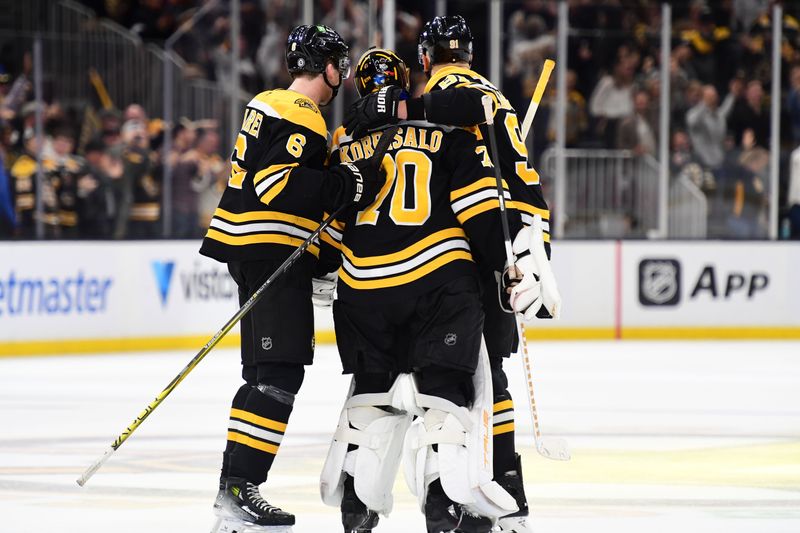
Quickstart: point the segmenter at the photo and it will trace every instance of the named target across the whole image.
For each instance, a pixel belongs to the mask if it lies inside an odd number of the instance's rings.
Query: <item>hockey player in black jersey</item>
[[[288,37],[285,60],[293,81],[288,90],[278,89],[257,94],[246,106],[243,122],[231,157],[232,173],[199,252],[226,264],[238,287],[240,303],[244,303],[272,272],[317,228],[324,215],[345,204],[361,210],[373,201],[385,178],[379,164],[368,160],[325,168],[327,153],[327,127],[318,107],[331,102],[350,69],[347,46],[333,29],[320,25],[296,27]],[[288,531],[296,517],[266,502],[259,492],[259,485],[265,481],[279,447],[304,376],[304,366],[312,363],[314,348],[312,282],[319,246],[315,244],[270,289],[241,322],[243,384],[233,398],[215,513],[219,516],[214,532]]]
[[[451,532],[481,533],[490,531],[496,518],[517,511],[515,499],[492,480],[490,416],[493,400],[489,359],[481,340],[484,316],[480,294],[480,271],[503,270],[505,258],[495,178],[475,131],[417,121],[402,121],[384,161],[388,179],[372,204],[342,220],[322,240],[341,252],[338,292],[333,311],[339,351],[345,372],[354,374],[352,392],[345,404],[320,481],[324,502],[340,507],[345,533],[372,531],[380,514],[388,514],[392,507],[391,490],[403,452],[407,479],[424,512],[429,533]],[[354,80],[360,95],[374,90],[379,96],[392,86],[408,92],[407,68],[391,50],[372,49],[360,59]],[[334,134],[331,161],[358,161],[370,155],[381,130],[370,131],[361,138],[349,137],[340,127]],[[509,224],[514,235],[524,231],[519,211],[509,210]],[[518,293],[515,308],[525,312],[534,302],[530,294]]]
[[[430,78],[421,97],[409,99],[399,87],[389,87],[380,93],[370,94],[354,104],[345,119],[345,129],[356,138],[365,130],[401,120],[425,120],[438,124],[467,127],[479,126],[482,137],[486,139],[488,134],[481,99],[485,94],[491,97],[495,114],[494,119],[498,132],[498,145],[501,173],[509,187],[514,206],[518,209],[526,226],[531,226],[535,215],[541,216],[546,254],[550,256],[549,211],[543,195],[538,172],[528,163],[528,155],[516,112],[502,93],[487,80],[469,68],[472,60],[472,34],[464,19],[459,16],[438,17],[426,23],[419,37],[419,61]],[[494,478],[516,498],[520,511],[500,521],[501,529],[521,533],[531,531],[526,523],[528,507],[524,492],[520,457],[515,453],[513,401],[508,391],[508,380],[503,368],[503,360],[517,349],[517,329],[514,317],[498,308],[496,296],[497,286],[493,272],[483,274],[485,323],[484,334],[490,357],[494,390]],[[537,316],[547,318],[560,307],[560,298],[554,285],[540,287],[544,303]]]

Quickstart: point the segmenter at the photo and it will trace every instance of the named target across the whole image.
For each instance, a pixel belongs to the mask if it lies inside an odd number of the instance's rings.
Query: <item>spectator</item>
[[[695,160],[692,150],[690,138],[686,132],[682,130],[677,130],[672,134],[670,165],[670,171],[673,176],[678,174],[688,165],[696,161]]]
[[[759,147],[755,146],[753,133],[748,129],[744,135],[743,148],[737,148],[732,136],[726,136],[726,156],[723,165],[716,171],[718,190],[714,197],[710,227],[711,236],[721,238],[744,239],[762,238],[764,235],[762,219],[766,197],[764,187],[764,174],[768,161],[768,155]]]
[[[172,237],[180,239],[197,238],[200,232],[198,210],[198,196],[195,183],[195,176],[198,166],[193,149],[175,166],[172,172],[172,223]]]
[[[567,75],[567,99],[566,118],[565,122],[566,126],[566,144],[570,147],[578,146],[583,140],[588,130],[588,117],[586,101],[580,92],[576,89],[577,79],[576,71],[568,70]],[[549,123],[547,136],[549,140],[555,139],[555,134],[557,126],[557,118],[556,114],[551,112],[549,115]],[[543,107],[552,107],[552,102],[543,102]],[[553,93],[551,88],[547,93],[548,97]]]
[[[80,237],[94,239],[102,239],[111,237],[111,223],[113,219],[114,207],[109,168],[110,159],[101,140],[92,140],[85,148],[87,171],[78,181],[78,196],[77,207]]]
[[[615,65],[613,75],[606,75],[601,78],[591,95],[589,107],[591,113],[597,120],[595,131],[599,138],[606,140],[606,145],[611,146],[615,138],[617,121],[633,113],[633,78],[634,72],[633,67],[627,60],[621,59]]]
[[[56,198],[56,211],[55,216],[59,229],[58,234],[63,238],[78,238],[78,232],[77,193],[78,181],[87,171],[83,160],[74,156],[74,134],[63,126],[58,126],[52,137],[52,156],[45,158],[43,162],[46,173],[46,179],[50,182]]]
[[[8,172],[6,170],[6,154],[3,149],[0,153],[0,239],[10,238],[13,234],[16,226],[16,215],[12,195],[12,190]]]
[[[790,120],[792,140],[795,145],[800,144],[800,65],[794,65],[790,72],[790,89],[787,100],[787,110]]]
[[[113,235],[114,239],[133,238],[154,238],[160,234],[160,184],[153,178],[151,156],[148,146],[148,141],[144,124],[138,121],[129,121],[123,125],[120,142],[112,148],[111,155],[116,161],[113,165],[112,180],[114,192],[114,203],[116,207]]]
[[[744,130],[749,129],[753,130],[756,144],[765,148],[769,146],[770,130],[770,118],[768,110],[764,107],[764,93],[762,83],[757,80],[752,80],[747,85],[744,98],[736,101],[729,119],[731,131],[738,146],[742,146]]]
[[[726,50],[726,45],[731,36],[730,29],[724,26],[718,27],[714,19],[714,14],[704,0],[693,0],[690,5],[690,19],[688,28],[680,32],[681,40],[692,50],[691,65],[699,80],[705,84],[716,84],[718,80],[718,71],[727,67],[719,58],[720,52]]]
[[[721,106],[719,104],[719,96],[713,85],[706,85],[702,91],[702,101],[687,112],[687,122],[689,133],[697,157],[707,168],[716,169],[723,163],[724,157],[723,146],[726,133],[727,119],[733,104],[733,97],[729,94]]]
[[[24,152],[15,162],[11,168],[10,172],[15,202],[15,207],[17,223],[17,236],[24,238],[36,238],[36,210],[37,196],[41,195],[44,213],[45,235],[52,237],[57,235],[57,222],[55,218],[55,196],[48,181],[43,179],[41,191],[37,186],[37,172],[39,168],[36,157],[39,147],[39,143],[33,130],[29,128],[23,132],[23,142]]]
[[[788,197],[787,202],[789,210],[788,215],[790,226],[790,238],[794,240],[800,240],[800,144],[791,152],[790,167],[790,176]]]
[[[685,131],[679,130],[673,134],[670,164],[671,176],[676,177],[685,176],[704,193],[708,195],[713,194],[716,188],[716,181],[713,173],[703,167],[697,160],[692,149],[691,142],[688,134]]]
[[[770,4],[770,0],[733,0],[733,9],[737,31],[749,31],[753,24],[761,14],[766,12]]]
[[[200,156],[200,165],[198,171],[197,187],[199,196],[198,211],[200,222],[200,226],[204,231],[208,226],[230,175],[230,165],[228,160],[224,160],[219,156],[220,137],[215,126],[214,127],[205,129],[202,137],[198,140],[197,149]]]
[[[655,128],[651,120],[650,105],[650,94],[644,90],[638,90],[634,98],[634,110],[633,114],[623,119],[618,128],[617,137],[617,148],[631,150],[637,155],[647,154],[655,156],[657,151]]]

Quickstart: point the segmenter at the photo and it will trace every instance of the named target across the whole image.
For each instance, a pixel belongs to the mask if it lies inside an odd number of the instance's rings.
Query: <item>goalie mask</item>
[[[354,78],[355,87],[361,98],[385,86],[397,86],[404,90],[406,94],[410,93],[410,84],[409,69],[401,58],[393,52],[387,49],[371,48],[361,56],[357,65]]]

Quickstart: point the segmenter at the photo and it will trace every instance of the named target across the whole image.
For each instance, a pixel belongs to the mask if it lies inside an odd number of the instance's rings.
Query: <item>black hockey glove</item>
[[[360,210],[372,203],[385,182],[386,174],[384,168],[376,166],[373,160],[369,159],[335,165],[330,169],[323,185],[323,207],[331,213],[343,205],[353,205]]]
[[[346,132],[354,139],[358,139],[364,136],[368,130],[390,124],[398,123],[397,112],[398,104],[402,99],[404,92],[402,88],[395,86],[385,86],[379,90],[364,97],[352,104],[345,117],[343,123]]]

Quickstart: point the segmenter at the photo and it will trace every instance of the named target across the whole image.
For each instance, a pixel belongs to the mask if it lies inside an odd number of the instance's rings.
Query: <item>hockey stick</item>
[[[549,81],[550,76],[555,66],[555,62],[548,58],[544,63],[540,76],[532,96],[531,102],[524,118],[522,126],[522,138],[524,142],[527,137],[533,122],[534,117],[537,111],[544,94],[545,89]]]
[[[523,347],[523,356],[522,360],[528,387],[528,394],[535,444],[538,453],[547,458],[557,460],[570,460],[570,454],[568,446],[565,440],[557,437],[546,437],[542,436],[539,426],[537,409],[535,400],[531,367],[525,337],[524,326],[519,316],[515,312],[515,319]],[[492,99],[487,95],[482,100],[489,135],[491,158],[495,162],[494,167],[506,256],[507,263],[511,269],[515,262],[512,247],[501,174],[492,107]]]
[[[314,242],[318,240],[321,233],[349,205],[345,204],[338,208],[322,222],[318,228],[295,250],[251,296],[245,303],[190,361],[181,371],[116,439],[106,451],[76,480],[79,486],[83,486],[122,445],[145,420],[185,378],[200,362],[261,298],[264,293],[274,281],[286,272]],[[375,148],[373,156],[380,162],[394,137],[398,127],[394,126],[385,131]]]

